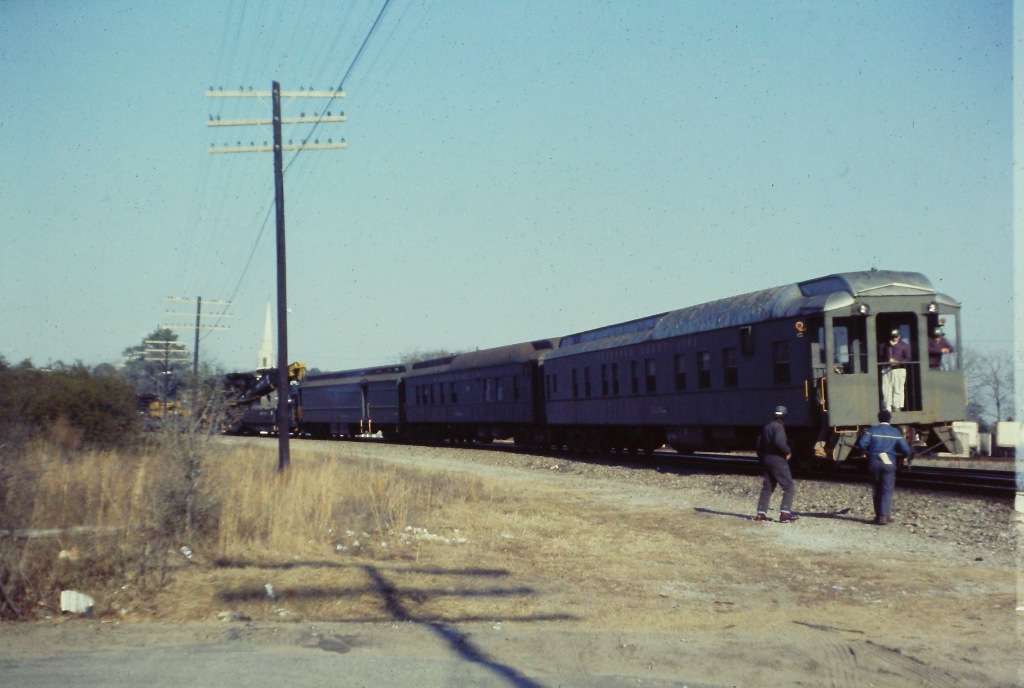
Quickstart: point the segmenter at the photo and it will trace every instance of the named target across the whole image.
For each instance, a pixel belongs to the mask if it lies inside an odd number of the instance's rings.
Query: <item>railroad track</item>
[[[762,470],[755,456],[730,454],[680,454],[670,449],[660,449],[647,456],[613,453],[597,456],[575,457],[561,451],[534,451],[530,453],[584,462],[621,465],[639,468],[652,468],[660,472],[682,473],[693,472],[724,472],[758,476]],[[897,474],[897,487],[1012,498],[1018,490],[1017,474],[1011,470],[990,470],[927,466],[915,464]],[[868,482],[869,477],[862,464],[847,464],[842,466],[828,467],[809,473],[796,473],[799,480],[835,480],[845,482]],[[467,446],[480,451],[515,452],[524,454],[524,449],[504,440],[489,444],[447,445],[456,448]],[[347,441],[382,442],[379,438],[366,437]]]
[[[1013,497],[1018,490],[1018,476],[1013,470],[990,470],[912,465],[910,469],[902,471],[897,475],[897,485],[902,488],[910,488],[1004,497]],[[760,474],[760,467],[756,458],[740,456],[696,454],[690,455],[680,455],[669,452],[656,452],[651,459],[659,471],[683,472],[688,470],[709,471],[726,471],[744,474]],[[796,476],[799,479],[828,479],[852,482],[866,482],[870,479],[862,465],[849,465]]]
[[[912,466],[910,470],[902,473],[897,477],[897,484],[902,487],[908,487],[958,491],[997,496],[1014,496],[1018,490],[1018,476],[1014,471],[998,470],[988,470],[923,466]]]

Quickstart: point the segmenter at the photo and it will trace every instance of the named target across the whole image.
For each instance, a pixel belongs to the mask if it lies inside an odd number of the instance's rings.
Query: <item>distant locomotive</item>
[[[920,450],[961,450],[951,424],[965,416],[966,382],[956,356],[960,339],[959,303],[935,290],[926,277],[916,273],[874,270],[830,275],[561,337],[466,353],[420,363],[307,376],[294,387],[294,429],[316,437],[351,436],[378,429],[390,440],[418,442],[463,442],[508,439],[530,448],[563,447],[573,452],[648,452],[667,444],[678,451],[749,450],[772,407],[785,404],[790,413],[787,426],[796,459],[805,464],[818,457],[838,462],[851,458],[860,429],[875,422],[882,400],[882,376],[891,363],[880,359],[880,347],[894,329],[910,344],[911,360],[898,364],[906,370],[903,408],[893,410],[893,421]],[[929,357],[928,336],[940,327],[952,351]]]

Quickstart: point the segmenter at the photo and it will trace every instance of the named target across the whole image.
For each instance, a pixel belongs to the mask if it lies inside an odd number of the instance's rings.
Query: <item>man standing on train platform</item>
[[[953,353],[955,349],[944,336],[944,332],[939,326],[933,329],[931,337],[928,344],[928,352],[929,368],[934,369],[940,368],[945,354]]]
[[[779,522],[783,523],[796,521],[799,517],[790,513],[795,491],[794,483],[788,462],[792,453],[787,440],[784,424],[787,414],[786,406],[777,406],[774,411],[772,420],[763,428],[756,442],[756,449],[764,478],[759,498],[755,521],[771,521],[767,514],[772,495],[777,485],[782,487],[782,497]]]
[[[888,342],[883,342],[879,349],[879,362],[881,366],[882,374],[881,382],[882,386],[883,407],[885,411],[903,410],[906,376],[905,365],[911,363],[911,352],[909,344],[901,340],[899,329],[892,329]]]
[[[868,470],[873,484],[873,503],[875,514],[874,524],[887,525],[891,518],[891,510],[895,486],[895,475],[897,464],[896,454],[900,453],[908,459],[912,457],[912,450],[900,431],[889,424],[892,417],[889,411],[883,410],[878,413],[879,424],[868,428],[858,441],[857,445],[868,457]]]

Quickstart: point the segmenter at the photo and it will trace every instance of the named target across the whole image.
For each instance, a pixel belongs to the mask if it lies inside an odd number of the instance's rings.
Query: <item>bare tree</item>
[[[201,378],[191,391],[192,405],[189,411],[168,415],[161,426],[160,441],[171,461],[172,469],[170,480],[164,486],[162,505],[165,534],[183,540],[205,534],[216,522],[218,505],[213,502],[206,484],[204,464],[214,438],[220,434],[227,409],[227,403],[223,392],[215,378]]]
[[[968,389],[968,407],[982,423],[993,423],[1007,419],[1012,415],[1014,395],[1014,366],[1011,354],[1007,351],[999,351],[983,354],[976,351],[965,351],[962,357],[962,365],[967,377]]]

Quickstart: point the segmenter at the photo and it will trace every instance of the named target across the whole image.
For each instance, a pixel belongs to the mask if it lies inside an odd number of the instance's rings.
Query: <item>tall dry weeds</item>
[[[406,527],[437,530],[444,525],[446,506],[479,503],[482,491],[478,480],[387,466],[325,454],[295,450],[289,471],[278,473],[276,452],[270,443],[232,448],[221,442],[192,443],[179,436],[174,441],[132,451],[69,451],[67,447],[39,441],[19,452],[5,453],[0,466],[0,543],[4,544],[0,560],[0,614],[7,617],[56,613],[61,590],[76,589],[97,599],[96,614],[112,614],[123,608],[146,608],[146,601],[188,567],[213,565],[224,558],[252,562],[344,552],[349,556],[393,557]]]

